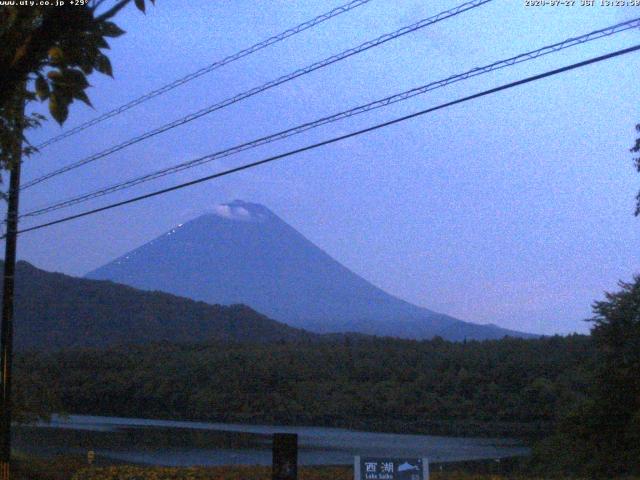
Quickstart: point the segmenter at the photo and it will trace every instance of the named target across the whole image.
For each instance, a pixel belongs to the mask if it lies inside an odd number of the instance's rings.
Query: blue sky
[[[640,239],[634,211],[634,196],[640,187],[628,150],[635,140],[634,124],[640,121],[638,76],[639,52],[454,107],[272,164],[112,211],[21,236],[18,256],[44,269],[80,275],[211,209],[217,203],[239,199],[262,203],[343,264],[385,290],[410,302],[469,321],[540,333],[587,332],[591,303],[638,271]],[[23,192],[23,211],[183,161],[501,59],[640,16],[640,7],[585,7],[525,7],[524,0],[496,1],[303,77]],[[128,33],[112,42],[111,58],[116,79],[92,75],[90,95],[96,110],[74,104],[65,129],[345,2],[335,1],[160,0],[145,16],[130,7],[117,21]],[[216,71],[89,130],[51,146],[25,163],[24,181],[360,43],[460,4],[456,1],[372,0],[369,4]],[[110,196],[111,201],[174,184],[374,124],[517,79],[639,43],[639,32],[631,31],[453,85],[401,103]],[[52,120],[30,136],[36,143],[62,131]],[[42,217],[38,221],[104,204],[104,199]]]

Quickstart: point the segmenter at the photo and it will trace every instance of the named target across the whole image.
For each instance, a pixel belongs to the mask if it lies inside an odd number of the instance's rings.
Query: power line
[[[302,76],[375,47],[379,46],[389,41],[416,31],[448,18],[453,17],[492,1],[493,0],[473,0],[456,7],[379,37],[315,63],[307,67],[300,69],[218,103],[205,108],[102,151],[25,183],[21,189],[26,189],[54,177],[92,162],[147,139],[197,119],[203,116],[231,105]]]
[[[354,0],[287,30],[224,58],[141,96],[80,125],[53,137],[40,144],[35,148],[41,149],[93,126],[122,113],[136,106],[217,69],[295,35],[348,11],[370,2],[372,0]]]
[[[125,189],[184,170],[226,157],[307,131],[314,128],[406,100],[418,95],[446,86],[450,84],[510,66],[535,59],[545,55],[601,38],[607,37],[630,29],[640,27],[640,18],[635,19],[572,38],[481,67],[477,67],[471,70],[372,102],[313,121],[302,124],[276,133],[207,155],[122,182],[36,209],[21,215],[21,218],[38,216]]]
[[[357,136],[399,123],[439,110],[492,94],[559,74],[640,50],[640,44],[638,45],[586,60],[509,83],[433,107],[353,132],[267,158],[190,181],[94,209],[24,229],[17,232],[20,234],[44,228],[101,212],[181,189],[255,167],[327,145]]]

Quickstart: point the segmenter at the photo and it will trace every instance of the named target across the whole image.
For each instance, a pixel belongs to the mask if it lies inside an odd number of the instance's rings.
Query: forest
[[[594,360],[589,337],[576,336],[532,340],[508,339],[497,341],[455,343],[437,339],[421,342],[386,338],[349,337],[330,342],[281,342],[274,344],[209,343],[193,345],[163,343],[145,346],[120,347],[103,350],[76,350],[47,354],[25,354],[18,357],[16,378],[27,379],[37,377],[37,381],[24,381],[19,395],[21,399],[43,398],[50,391],[48,402],[55,401],[61,410],[73,413],[197,420],[322,425],[381,430],[456,435],[505,435],[519,437],[538,437],[550,433],[557,416],[586,393],[588,369]]]

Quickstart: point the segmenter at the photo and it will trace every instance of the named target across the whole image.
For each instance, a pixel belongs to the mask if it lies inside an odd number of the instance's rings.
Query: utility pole
[[[2,315],[0,330],[0,423],[0,480],[10,480],[11,434],[11,393],[13,342],[13,322],[14,290],[16,255],[21,162],[22,158],[22,142],[24,126],[24,96],[21,89],[16,96],[16,112],[13,126],[14,140],[9,156],[7,165],[10,170],[10,177],[7,210],[5,249]]]

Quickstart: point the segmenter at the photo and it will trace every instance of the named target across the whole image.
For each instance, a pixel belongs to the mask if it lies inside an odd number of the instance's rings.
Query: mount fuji
[[[351,332],[416,339],[424,339],[439,336],[451,340],[501,338],[505,336],[528,337],[532,335],[504,329],[491,324],[482,325],[467,322],[411,304],[387,293],[343,266],[264,206],[238,200],[216,206],[212,212],[180,225],[152,241],[87,274],[89,279],[108,280],[145,290],[157,290],[213,304],[245,304],[269,317],[296,327],[320,333]]]

